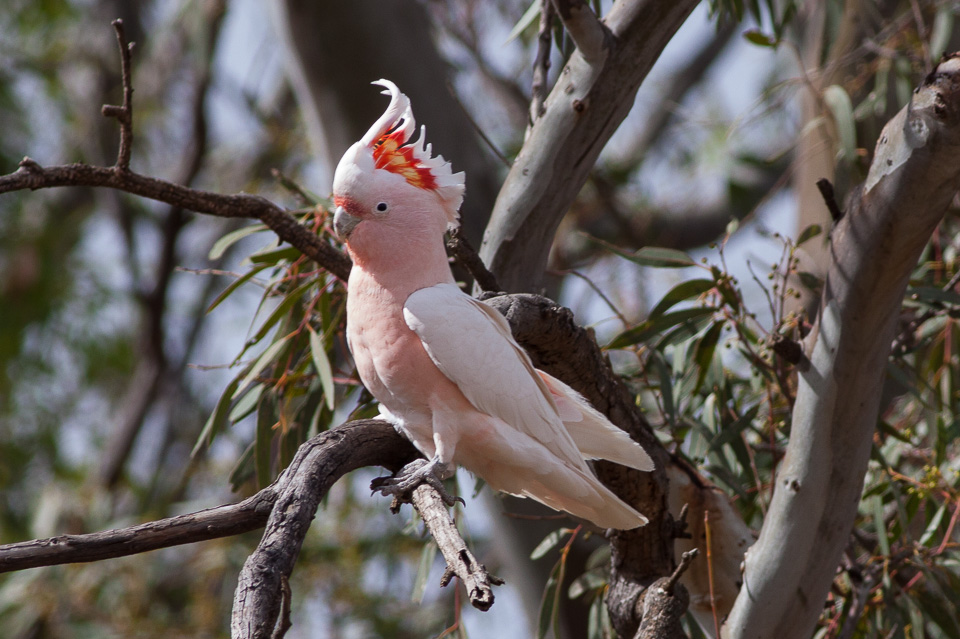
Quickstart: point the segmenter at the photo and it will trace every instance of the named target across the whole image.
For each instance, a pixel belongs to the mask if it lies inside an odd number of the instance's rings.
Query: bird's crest
[[[385,112],[360,140],[361,146],[371,151],[376,169],[386,170],[401,176],[410,184],[419,188],[436,192],[442,202],[451,228],[458,225],[459,214],[458,210],[463,200],[465,185],[463,172],[452,173],[450,165],[441,155],[432,156],[432,146],[425,141],[425,127],[421,127],[418,139],[412,142],[416,125],[408,97],[401,92],[393,82],[382,79],[373,83],[385,87],[383,94],[391,96],[390,104]]]

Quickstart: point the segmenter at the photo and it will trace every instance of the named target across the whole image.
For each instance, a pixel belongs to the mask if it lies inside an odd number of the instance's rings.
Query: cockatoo
[[[416,126],[409,100],[391,81],[377,81],[391,101],[386,111],[360,140],[346,151],[334,175],[335,231],[345,243],[354,265],[348,281],[347,339],[361,379],[380,404],[381,416],[390,422],[430,460],[404,469],[384,490],[399,495],[425,480],[450,477],[458,464],[477,475],[498,491],[531,498],[605,528],[631,529],[646,523],[647,519],[612,493],[594,476],[587,459],[606,459],[648,472],[654,465],[647,453],[567,385],[536,368],[512,336],[507,322],[496,310],[462,292],[452,276],[444,246],[444,232],[457,226],[465,189],[463,172],[453,174],[442,156],[433,157],[422,128],[417,142],[412,141]]]

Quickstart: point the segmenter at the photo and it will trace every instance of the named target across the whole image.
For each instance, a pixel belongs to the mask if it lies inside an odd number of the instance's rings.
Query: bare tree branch
[[[686,637],[681,624],[690,601],[690,596],[685,587],[677,582],[700,552],[695,548],[683,553],[680,563],[670,576],[659,579],[644,592],[639,603],[642,620],[636,634],[636,639],[678,639]]]
[[[661,0],[617,0],[601,25],[587,26],[598,19],[578,2],[558,2],[558,11],[568,29],[583,27],[587,35],[572,36],[585,50],[578,49],[570,58],[544,105],[544,114],[534,124],[499,193],[480,253],[505,290],[515,292],[535,289],[544,271],[552,242],[559,222],[584,183],[600,152],[629,111],[639,86],[671,37],[696,5],[695,0],[668,2]],[[593,50],[600,44],[600,54]]]
[[[158,549],[239,534],[264,526],[279,496],[288,494],[296,477],[294,471],[284,473],[271,485],[241,502],[124,528],[81,535],[67,535],[0,546],[0,573],[42,566],[86,562],[131,555]],[[379,420],[361,420],[344,424],[321,434],[302,445],[295,460],[303,472],[325,473],[336,478],[360,466],[375,465],[396,469],[417,456],[415,449],[386,422]]]
[[[877,421],[883,376],[908,278],[931,234],[954,198],[960,178],[960,58],[955,54],[941,62],[881,133],[867,180],[850,201],[849,209],[833,231],[828,272],[817,325],[809,337],[809,366],[799,369],[799,384],[788,448],[777,478],[776,489],[758,541],[746,554],[744,583],[724,630],[728,637],[807,637],[812,634],[854,523]]]
[[[389,423],[379,420],[359,420],[326,432],[303,445],[290,465],[276,482],[277,497],[258,548],[247,559],[241,572],[235,596],[231,627],[232,638],[238,639],[271,637],[278,623],[283,601],[283,581],[291,574],[307,531],[319,504],[331,486],[345,473],[364,466],[381,465],[396,470],[419,455],[410,442],[398,434]],[[437,491],[430,486],[420,486],[414,493],[414,504],[429,527],[448,562],[448,572],[457,575],[467,587],[472,604],[484,611],[494,602],[490,585],[499,582],[468,552]]]
[[[345,254],[319,237],[286,211],[261,196],[246,194],[225,195],[194,189],[130,171],[118,171],[113,167],[101,167],[82,164],[74,164],[43,167],[30,158],[23,158],[18,171],[0,177],[0,194],[20,190],[72,186],[108,187],[193,211],[226,218],[241,218],[258,219],[268,226],[283,240],[288,242],[340,279],[346,281],[352,264]]]
[[[86,534],[57,536],[51,538],[14,543],[0,546],[0,573],[11,572],[43,566],[89,562],[143,553],[163,548],[241,534],[261,527],[265,524],[276,497],[276,489],[272,486],[241,502],[124,528]]]
[[[464,583],[471,604],[482,612],[487,610],[495,603],[491,585],[502,585],[503,581],[489,573],[484,565],[478,561],[466,545],[449,514],[439,493],[427,484],[417,486],[411,497],[411,502],[423,518],[424,522],[445,558],[447,568],[440,584],[445,587],[454,574]]]
[[[120,124],[121,134],[117,160],[115,167],[120,171],[128,171],[131,157],[133,140],[132,121],[132,97],[133,91],[131,77],[131,52],[134,45],[127,42],[124,27],[123,20],[117,19],[111,22],[115,30],[121,58],[121,72],[123,91],[122,106],[106,105],[102,106],[102,114],[106,117],[115,117]]]
[[[147,412],[154,403],[170,370],[166,349],[165,323],[167,306],[167,294],[178,259],[177,246],[181,233],[190,220],[182,207],[170,206],[164,218],[159,255],[151,290],[141,293],[140,300],[144,315],[138,340],[139,353],[136,370],[126,391],[118,404],[122,407],[100,468],[101,481],[108,487],[114,486],[120,479],[130,453],[143,425]],[[191,108],[191,135],[183,154],[184,160],[175,183],[186,185],[193,184],[201,170],[207,151],[206,100],[212,77],[211,67],[225,12],[224,1],[206,4],[206,55],[194,84]],[[122,23],[118,19],[115,23],[121,47],[122,79],[124,94],[121,122],[121,157],[125,151],[128,165],[132,141],[132,106],[129,97],[133,92],[129,58],[130,46],[124,46]]]
[[[446,245],[447,253],[469,272],[480,289],[486,292],[498,292],[502,290],[495,277],[486,267],[473,247],[465,237],[461,228],[457,227],[451,233]]]

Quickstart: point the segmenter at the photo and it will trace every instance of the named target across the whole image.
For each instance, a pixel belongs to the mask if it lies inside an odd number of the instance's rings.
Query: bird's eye
[[[376,206],[376,210],[379,212],[386,212],[388,208],[388,204],[385,202],[379,202]]]

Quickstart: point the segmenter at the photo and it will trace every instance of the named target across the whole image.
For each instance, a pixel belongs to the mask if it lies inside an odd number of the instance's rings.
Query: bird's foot
[[[386,495],[393,496],[391,511],[398,512],[401,503],[410,501],[410,496],[413,490],[423,484],[428,484],[437,491],[446,505],[451,508],[457,502],[464,503],[463,499],[451,495],[444,486],[442,478],[452,476],[452,469],[437,458],[432,460],[418,459],[406,465],[392,477],[382,477],[374,479],[371,483],[371,490]]]

